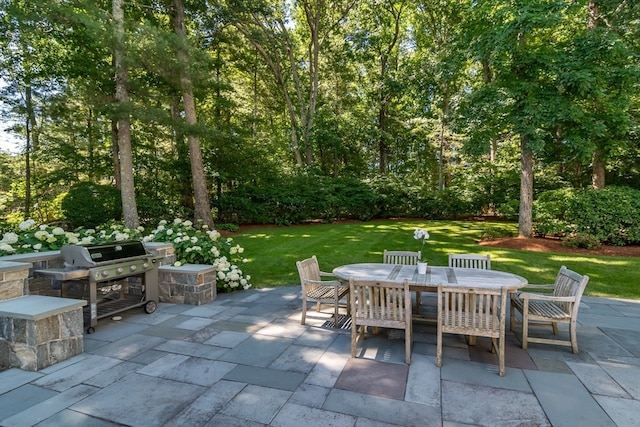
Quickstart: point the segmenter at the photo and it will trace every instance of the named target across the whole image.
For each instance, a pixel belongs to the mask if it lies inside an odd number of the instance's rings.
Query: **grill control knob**
[[[103,270],[101,274],[105,277],[109,275],[109,272],[107,270]]]
[[[118,274],[122,274],[123,273],[123,269],[122,267],[118,267],[116,270],[116,271]]]
[[[145,268],[145,269],[149,267],[149,266],[148,262],[144,262],[143,264],[143,268]]]
[[[130,271],[135,271],[137,270],[137,266],[135,265],[131,265],[130,267]]]

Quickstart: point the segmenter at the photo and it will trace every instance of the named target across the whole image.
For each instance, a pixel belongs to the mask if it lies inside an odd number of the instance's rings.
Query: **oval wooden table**
[[[494,270],[455,268],[443,266],[428,266],[425,274],[418,274],[417,265],[405,265],[374,263],[360,263],[336,267],[332,274],[342,280],[348,281],[352,277],[362,280],[382,280],[402,283],[407,278],[409,282],[409,288],[417,293],[424,292],[437,292],[437,284],[475,288],[504,288],[509,292],[514,292],[527,285],[528,281],[524,278],[515,274]],[[419,313],[419,301],[416,297],[416,314]]]

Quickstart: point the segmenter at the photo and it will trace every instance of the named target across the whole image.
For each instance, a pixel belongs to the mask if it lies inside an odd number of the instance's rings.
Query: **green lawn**
[[[446,265],[448,253],[472,253],[491,254],[492,269],[510,272],[523,276],[531,283],[552,283],[561,265],[591,277],[585,294],[633,299],[640,299],[640,258],[626,257],[585,256],[570,254],[534,252],[485,247],[476,243],[485,229],[511,227],[517,231],[517,224],[474,221],[439,221],[399,220],[259,228],[237,233],[232,238],[245,249],[245,255],[249,261],[243,269],[252,276],[251,282],[255,288],[299,284],[295,261],[317,255],[322,270],[330,272],[335,266],[359,262],[381,262],[384,249],[395,250],[420,250],[420,242],[413,238],[414,229],[420,227],[429,230],[430,238],[426,243],[423,252],[431,265]]]

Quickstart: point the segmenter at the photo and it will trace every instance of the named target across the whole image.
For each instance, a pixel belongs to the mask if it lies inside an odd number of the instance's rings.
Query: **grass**
[[[509,227],[516,231],[517,224],[512,224],[478,221],[449,221],[391,220],[381,221],[256,228],[233,235],[234,241],[244,247],[248,262],[244,269],[252,277],[251,282],[255,288],[299,284],[295,261],[317,255],[322,270],[328,272],[340,265],[362,262],[381,262],[384,249],[395,250],[420,250],[420,243],[412,237],[415,228],[426,228],[431,236],[424,246],[423,253],[431,265],[446,265],[448,253],[470,253],[491,254],[492,269],[510,272],[523,276],[531,283],[552,283],[560,266],[565,265],[572,270],[591,276],[586,291],[586,295],[614,297],[640,300],[640,286],[639,281],[640,257],[613,257],[522,251],[481,246],[476,243],[485,231],[495,229]]]

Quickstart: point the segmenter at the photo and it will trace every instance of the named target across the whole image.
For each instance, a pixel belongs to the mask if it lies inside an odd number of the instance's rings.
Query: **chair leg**
[[[421,294],[421,292],[420,291],[416,291],[416,305],[415,310],[416,314],[419,314],[420,312]]]
[[[305,325],[306,320],[307,302],[305,298],[303,296],[302,305],[302,312],[301,321],[301,325]]]
[[[498,351],[499,365],[499,374],[500,376],[504,376],[505,372],[505,339],[504,334],[503,336],[499,338],[498,343],[499,347]]]
[[[354,324],[352,324],[351,333],[351,357],[355,357],[356,355],[357,335],[358,335],[357,326]]]
[[[558,335],[559,331],[558,333],[558,327],[557,322],[551,322],[552,327],[554,335]]]
[[[436,365],[437,367],[441,367],[442,363],[442,332],[441,327],[442,326],[438,325],[437,330],[437,346]]]
[[[523,313],[522,328],[522,349],[527,349],[528,329],[528,320],[527,316]]]
[[[339,306],[337,296],[336,294],[336,298],[334,304],[334,328],[340,327],[339,326]]]
[[[577,341],[576,326],[576,322],[577,321],[573,320],[570,323],[570,336],[572,351],[575,354],[579,354]]]

